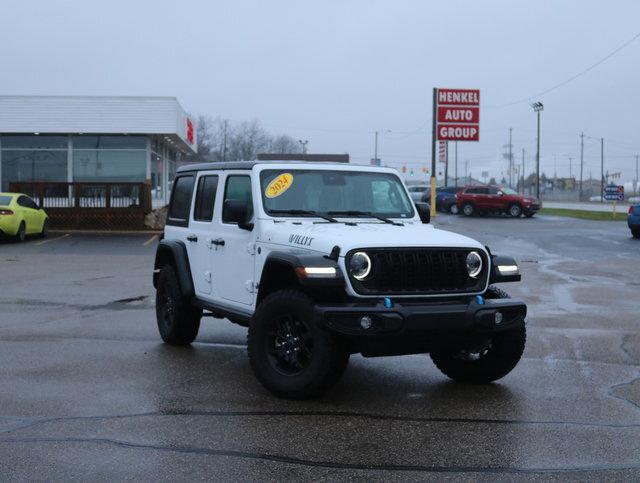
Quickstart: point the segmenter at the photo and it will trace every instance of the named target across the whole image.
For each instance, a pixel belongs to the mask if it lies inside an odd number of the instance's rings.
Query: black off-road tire
[[[257,308],[249,327],[248,336],[248,353],[251,366],[256,377],[267,390],[279,397],[301,400],[319,396],[336,384],[346,369],[350,355],[345,343],[319,327],[315,322],[313,307],[315,302],[301,291],[294,289],[283,289],[268,295]],[[289,373],[278,367],[278,361],[272,350],[275,331],[283,319],[296,321],[302,325],[306,335],[303,339],[310,355],[306,361],[306,365],[296,373]]]
[[[633,238],[640,239],[640,228],[636,227],[635,227],[631,229],[631,231]]]
[[[189,345],[195,340],[198,334],[202,313],[201,309],[192,306],[183,295],[176,273],[172,265],[166,265],[161,269],[158,279],[156,298],[156,314],[159,333],[164,342],[170,345],[178,346]]]
[[[471,203],[464,203],[461,210],[461,213],[469,217],[474,215],[475,213],[475,208],[473,204]]]
[[[521,206],[516,203],[512,203],[509,207],[507,211],[507,214],[513,218],[518,218],[522,215],[523,211]]]
[[[492,382],[505,376],[515,367],[522,357],[526,341],[526,330],[524,324],[520,327],[496,333],[493,337],[486,353],[476,360],[470,360],[460,357],[458,353],[431,353],[431,359],[440,371],[453,380],[460,382],[474,384],[484,384]],[[490,286],[485,293],[485,299],[497,299],[510,298],[506,292],[494,286]]]
[[[19,243],[24,242],[26,238],[26,225],[24,221],[22,221],[19,226],[18,230],[15,236],[15,241]]]

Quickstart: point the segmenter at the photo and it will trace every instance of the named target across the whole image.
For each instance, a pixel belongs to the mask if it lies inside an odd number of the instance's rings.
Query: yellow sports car
[[[0,193],[0,236],[8,236],[13,237],[20,242],[24,241],[27,235],[37,234],[43,237],[47,234],[48,217],[44,210],[38,206],[36,202],[27,195],[16,193]]]

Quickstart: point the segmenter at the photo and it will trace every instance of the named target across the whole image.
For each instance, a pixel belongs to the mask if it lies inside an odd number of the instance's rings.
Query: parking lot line
[[[68,233],[61,236],[40,241],[34,244],[39,246],[40,245],[68,237],[71,235],[69,234]]]
[[[153,235],[152,237],[147,240],[143,243],[143,246],[147,246],[157,239],[158,237],[158,235]]]

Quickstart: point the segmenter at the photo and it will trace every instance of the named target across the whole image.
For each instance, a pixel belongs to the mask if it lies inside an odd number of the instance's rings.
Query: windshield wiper
[[[328,214],[331,215],[341,216],[339,215],[362,217],[369,217],[377,219],[386,223],[391,224],[397,226],[404,226],[403,223],[396,222],[390,219],[375,213],[368,211],[346,210],[348,211],[329,211]]]
[[[334,218],[318,212],[309,210],[293,209],[288,209],[286,210],[270,210],[269,213],[272,214],[285,214],[303,216],[313,216],[318,217],[333,223],[337,223],[339,221]]]

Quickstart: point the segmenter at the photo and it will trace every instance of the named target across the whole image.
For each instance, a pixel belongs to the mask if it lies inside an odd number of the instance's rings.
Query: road
[[[156,241],[149,236],[56,236],[46,241],[32,240],[23,245],[0,243],[0,473],[3,479],[37,480],[102,479],[172,480],[215,479],[229,480],[340,479],[377,480],[404,479],[527,480],[640,479],[640,314],[638,310],[640,243],[630,238],[626,224],[547,217],[521,219],[438,216],[433,222],[440,227],[472,236],[489,245],[494,252],[516,255],[523,273],[523,282],[502,287],[529,302],[528,341],[523,360],[512,373],[497,383],[484,386],[466,386],[448,381],[424,355],[370,359],[354,356],[342,381],[321,400],[302,402],[280,400],[267,393],[253,377],[246,356],[244,328],[206,318],[196,343],[187,349],[163,346],[156,332],[150,275]]]

